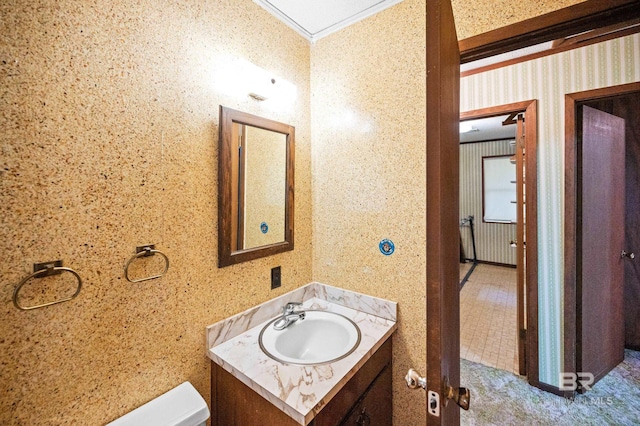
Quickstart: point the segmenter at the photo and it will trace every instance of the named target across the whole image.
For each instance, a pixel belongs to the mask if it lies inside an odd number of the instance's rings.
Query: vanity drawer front
[[[335,426],[341,424],[351,411],[384,368],[388,366],[389,382],[388,390],[384,395],[384,399],[390,403],[392,394],[390,381],[392,348],[392,339],[390,336],[385,343],[381,346],[365,364],[317,415],[312,423],[313,426]],[[373,424],[385,424],[383,423],[370,423]]]
[[[390,365],[387,365],[367,391],[363,397],[356,405],[350,415],[340,426],[392,426],[392,369]]]

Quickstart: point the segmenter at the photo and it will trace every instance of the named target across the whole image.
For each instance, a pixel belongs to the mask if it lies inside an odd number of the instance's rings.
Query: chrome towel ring
[[[155,249],[155,245],[151,244],[136,247],[136,254],[129,259],[125,265],[124,269],[125,277],[129,282],[140,282],[157,278],[164,276],[168,270],[169,266],[169,260],[167,256],[160,251]],[[165,268],[160,274],[138,279],[130,279],[128,271],[129,267],[133,260],[141,257],[145,257],[152,256],[156,253],[160,255],[164,258],[165,262]]]
[[[13,292],[13,303],[15,307],[21,310],[30,310],[69,301],[77,297],[81,290],[82,285],[82,281],[79,275],[73,269],[61,266],[63,265],[62,259],[57,261],[33,264],[34,272],[23,279],[22,279]],[[40,278],[60,274],[63,272],[69,272],[75,276],[78,284],[75,293],[69,297],[54,301],[42,304],[30,306],[22,306],[18,301],[18,295],[23,285],[32,278]]]

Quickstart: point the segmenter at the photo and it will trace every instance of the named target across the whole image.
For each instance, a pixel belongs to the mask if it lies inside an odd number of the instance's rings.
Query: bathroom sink
[[[327,363],[339,360],[351,354],[357,347],[360,341],[361,335],[359,328],[352,320],[339,314],[325,311],[319,311],[307,310],[303,319],[299,319],[282,330],[275,329],[273,324],[279,317],[269,322],[262,330],[259,337],[259,344],[264,353],[277,361],[288,364],[313,365]]]

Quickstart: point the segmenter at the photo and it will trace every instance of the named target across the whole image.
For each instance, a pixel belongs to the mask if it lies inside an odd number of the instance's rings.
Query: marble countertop
[[[397,303],[317,283],[310,284],[207,327],[207,345],[209,358],[265,398],[302,425],[307,425],[330,400],[366,362],[396,329]],[[283,364],[267,356],[259,347],[258,338],[260,332],[267,322],[281,314],[282,306],[289,302],[302,302],[305,309],[324,310],[341,314],[349,318],[357,324],[361,332],[361,341],[355,351],[343,359],[330,363],[318,365],[293,365]]]

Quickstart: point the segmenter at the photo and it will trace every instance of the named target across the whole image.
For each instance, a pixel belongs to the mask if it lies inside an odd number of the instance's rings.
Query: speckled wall
[[[204,350],[204,326],[314,280],[400,301],[400,329],[395,339],[394,414],[397,424],[420,424],[426,416],[422,393],[406,391],[402,377],[408,366],[425,367],[424,221],[425,37],[424,0],[409,0],[333,35],[312,46],[249,0],[164,2],[151,0],[134,3],[6,0],[0,4],[0,129],[0,297],[3,302],[0,340],[0,424],[100,424],[117,417],[187,379],[209,400],[209,363]],[[296,249],[292,252],[217,270],[217,128],[219,103],[296,126]],[[15,284],[29,273],[33,263],[61,258],[84,278],[84,289],[75,301],[29,312],[18,311],[10,301]],[[574,3],[553,1],[495,7],[495,1],[453,1],[460,39]],[[269,70],[298,87],[294,104],[255,103],[230,78],[251,63]],[[138,244],[154,243],[169,256],[172,265],[164,278],[137,284],[124,281],[123,266]],[[269,291],[269,268],[283,266],[283,287],[276,292]],[[311,104],[314,120],[314,214],[311,220]],[[381,238],[394,239],[397,253],[382,257],[376,246]],[[310,66],[314,97],[310,98]],[[316,249],[312,260],[312,229]]]
[[[311,232],[309,74],[309,43],[249,0],[104,2],[4,0],[0,5],[0,289],[0,424],[104,424],[188,379],[208,401],[210,392],[209,361],[205,353],[205,326],[311,281]],[[218,270],[217,266],[217,133],[219,103],[296,126],[296,251]],[[27,312],[17,310],[11,302],[15,284],[29,273],[34,262],[62,259],[85,280],[81,293],[74,301]],[[291,104],[257,103],[241,91],[230,92],[244,83],[230,81],[252,62],[297,86],[297,100]],[[123,278],[123,266],[139,244],[154,243],[171,259],[166,277],[133,285]],[[270,268],[281,264],[283,288],[270,292]],[[70,279],[60,275],[49,283]],[[45,285],[35,279],[30,286]]]
[[[526,1],[515,3],[510,0],[451,0],[456,23],[456,28],[459,40],[470,37],[551,12],[580,3],[586,0],[544,0]]]
[[[314,277],[317,281],[397,301],[399,312],[399,327],[394,339],[393,373],[394,423],[399,425],[424,424],[426,416],[423,392],[409,392],[403,378],[410,366],[423,371],[426,362],[425,293],[426,272],[425,227],[425,118],[426,106],[425,83],[425,0],[407,0],[374,16],[318,41],[311,49],[313,206]],[[395,253],[387,257],[379,252],[378,243],[387,237],[395,243]]]

